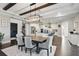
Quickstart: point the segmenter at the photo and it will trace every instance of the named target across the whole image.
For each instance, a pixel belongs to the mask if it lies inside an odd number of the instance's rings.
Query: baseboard
[[[14,38],[10,38],[10,40],[3,40],[2,43],[3,44],[9,43],[14,44],[16,44],[16,38],[12,37]]]
[[[10,39],[9,41],[2,41],[2,44],[10,43]]]

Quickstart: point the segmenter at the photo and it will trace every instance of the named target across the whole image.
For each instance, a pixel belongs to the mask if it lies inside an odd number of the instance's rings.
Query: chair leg
[[[20,49],[19,45],[18,48],[19,49]]]
[[[52,47],[50,47],[50,53],[52,53]]]
[[[21,47],[21,51],[23,51],[23,47]]]
[[[49,49],[47,49],[47,56],[49,56]]]
[[[27,52],[27,48],[25,48],[25,54]]]
[[[32,49],[30,49],[30,57],[32,54]]]

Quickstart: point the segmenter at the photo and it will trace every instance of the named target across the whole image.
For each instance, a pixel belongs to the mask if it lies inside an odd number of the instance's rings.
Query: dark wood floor
[[[14,40],[12,41],[10,42],[12,43],[8,43],[1,45],[0,46],[0,56],[8,56],[6,54],[1,51],[1,49],[4,49],[11,46],[16,45],[16,41]]]
[[[74,45],[69,41],[67,39],[63,39],[59,37],[55,36],[54,35],[53,45],[57,46],[55,54],[55,56],[79,56],[79,47]],[[2,48],[0,45],[0,49],[2,49],[12,46],[16,44],[15,41],[13,42],[2,45]],[[0,56],[5,56],[7,55],[0,50]]]
[[[74,46],[71,42],[64,38],[63,39],[59,37],[55,36],[54,38],[53,45],[57,46],[56,53],[55,51],[55,56],[79,56],[79,47],[75,45]]]
[[[0,44],[0,56],[8,56],[6,54],[1,51],[1,49],[3,49],[11,46],[11,44],[9,43],[7,43],[3,45]]]

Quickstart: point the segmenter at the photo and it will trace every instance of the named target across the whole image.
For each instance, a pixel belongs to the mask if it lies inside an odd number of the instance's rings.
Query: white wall
[[[25,26],[26,35],[30,35],[31,33],[31,27],[29,23],[26,23]]]
[[[68,32],[73,31],[74,27],[74,22],[72,17],[71,19],[73,20],[69,20],[68,23],[68,28],[69,26],[68,31],[70,31]]]
[[[22,26],[22,21],[21,21],[7,17],[8,16],[0,16],[0,32],[1,32],[5,34],[4,37],[3,41],[2,42],[3,44],[9,42],[10,42],[11,38],[10,37],[10,23],[17,23],[18,25],[18,34],[21,30]]]
[[[4,33],[5,35],[4,34],[4,38],[2,42],[3,43],[5,43],[10,41],[10,18],[5,16],[0,16],[0,32]]]
[[[79,34],[79,15],[76,16],[71,18],[71,20],[69,20],[69,26],[68,24],[69,28],[69,31],[73,31],[74,28]]]

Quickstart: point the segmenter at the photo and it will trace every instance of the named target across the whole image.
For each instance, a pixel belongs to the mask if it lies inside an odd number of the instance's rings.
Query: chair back
[[[48,37],[49,41],[49,46],[52,46],[53,39],[53,35]]]
[[[52,48],[53,36],[48,36],[47,42],[44,44],[45,48],[49,50],[49,53],[52,52]]]
[[[52,47],[53,36],[48,36],[48,38],[46,42],[39,44],[40,47],[49,49],[50,47],[51,45]]]
[[[28,48],[32,48],[32,40],[30,36],[26,36],[24,40],[25,40],[25,47]]]
[[[52,46],[53,36],[48,36],[48,38],[46,42],[39,45],[41,48],[48,49],[50,54],[51,51],[52,53]]]
[[[24,45],[24,43],[22,37],[22,36],[17,34],[16,37],[17,37],[16,41],[17,39],[17,44],[20,45]]]
[[[48,48],[48,49],[52,46],[53,36],[48,36],[48,38],[46,44],[46,48]]]

